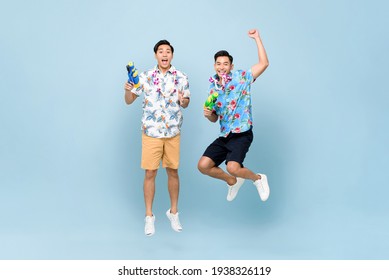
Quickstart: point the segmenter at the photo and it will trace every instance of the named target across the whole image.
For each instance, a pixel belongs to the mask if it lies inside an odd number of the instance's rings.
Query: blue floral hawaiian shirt
[[[251,95],[250,91],[253,80],[251,69],[247,71],[239,70],[230,73],[226,83],[223,87],[217,83],[219,79],[217,74],[210,78],[211,84],[209,88],[209,95],[215,92],[218,92],[218,97],[214,109],[219,118],[220,128],[219,137],[226,137],[230,132],[235,133],[239,133],[244,132],[250,129],[252,125],[252,116]]]
[[[139,75],[140,83],[139,87],[132,90],[137,95],[144,94],[143,102],[142,129],[145,134],[151,137],[158,138],[170,138],[179,134],[183,120],[182,108],[178,103],[178,91],[182,91],[184,96],[190,98],[189,84],[187,76],[173,66],[163,75],[156,65],[153,69],[143,72]]]

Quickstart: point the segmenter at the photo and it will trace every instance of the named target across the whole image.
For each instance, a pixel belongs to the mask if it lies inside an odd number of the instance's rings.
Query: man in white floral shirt
[[[141,167],[145,169],[144,188],[144,195],[146,212],[145,223],[145,235],[150,236],[155,233],[155,218],[152,209],[155,191],[155,180],[160,163],[162,160],[162,165],[166,170],[168,178],[168,187],[171,204],[166,214],[170,221],[172,229],[178,232],[182,231],[182,227],[180,223],[178,215],[179,177],[178,173],[180,150],[180,131],[183,120],[182,109],[188,107],[190,99],[189,83],[186,75],[170,64],[173,58],[174,48],[167,40],[161,40],[154,47],[154,51],[157,64],[153,69],[143,72],[139,75],[140,85],[138,88],[134,88],[134,84],[126,82],[124,86],[125,92],[125,103],[132,104],[137,97],[143,94],[142,136],[142,154]]]
[[[233,68],[233,58],[227,51],[223,50],[216,53],[214,57],[215,61],[214,67],[216,74],[210,80],[209,94],[219,93],[213,110],[204,107],[204,116],[213,123],[219,120],[220,126],[219,138],[209,145],[198,163],[198,169],[204,174],[221,180],[227,183],[228,189],[227,200],[232,201],[236,196],[245,179],[250,179],[254,184],[262,201],[266,201],[269,197],[270,191],[266,175],[252,172],[251,170],[243,166],[243,162],[253,140],[252,123],[253,125],[251,101],[251,85],[265,70],[269,64],[266,52],[263,45],[258,31],[254,29],[248,32],[248,36],[256,41],[258,56],[258,62],[246,71],[240,70],[230,72]],[[227,172],[226,172],[218,166],[225,160]]]

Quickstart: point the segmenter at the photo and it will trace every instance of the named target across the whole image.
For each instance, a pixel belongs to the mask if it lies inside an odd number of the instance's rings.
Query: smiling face
[[[233,64],[230,61],[229,57],[227,56],[218,56],[216,60],[214,66],[216,73],[220,79],[221,79],[224,74],[229,74],[233,68]]]
[[[164,45],[160,45],[156,51],[155,56],[156,59],[158,64],[159,69],[163,72],[165,72],[170,69],[171,65],[171,62],[173,58],[173,53],[171,47],[168,45],[162,44]]]

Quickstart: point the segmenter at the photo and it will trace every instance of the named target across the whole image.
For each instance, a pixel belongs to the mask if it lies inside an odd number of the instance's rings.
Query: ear
[[[231,64],[231,70],[233,70],[234,66],[234,64]]]

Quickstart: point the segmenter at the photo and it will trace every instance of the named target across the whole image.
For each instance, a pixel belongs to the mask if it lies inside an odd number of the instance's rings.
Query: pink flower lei
[[[216,89],[220,90],[220,89],[224,91],[225,89],[225,85],[226,85],[232,80],[231,76],[227,74],[223,74],[222,79],[222,83],[220,87],[219,88],[218,79],[215,80],[213,76],[210,77],[209,80],[210,83],[214,83]]]
[[[152,74],[153,82],[154,85],[159,85],[160,80],[159,79],[157,76],[158,71],[159,70],[155,69]],[[177,71],[175,70],[173,71],[172,72],[172,73],[174,77],[173,79],[174,85],[177,85],[178,83],[177,75]],[[158,87],[157,92],[162,92],[161,88],[159,88]],[[173,92],[176,92],[176,89],[174,89]]]

